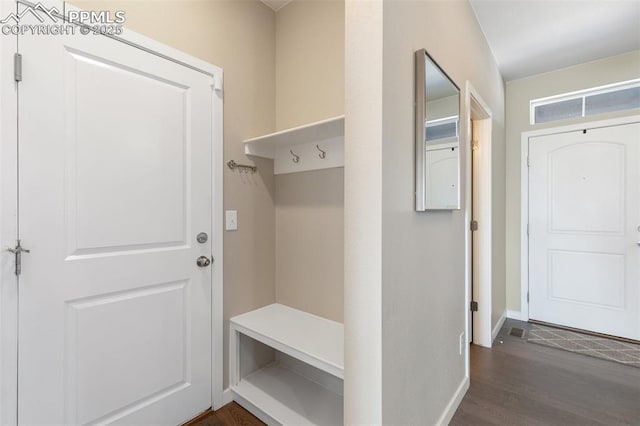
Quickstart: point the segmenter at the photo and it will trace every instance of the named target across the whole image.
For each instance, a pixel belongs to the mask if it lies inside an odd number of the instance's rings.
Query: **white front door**
[[[455,208],[458,203],[458,187],[459,149],[457,144],[448,144],[444,147],[434,146],[428,146],[426,154],[427,185],[426,192],[426,204],[428,208]]]
[[[22,274],[19,278],[19,322],[18,421],[24,425],[62,425],[102,423],[176,425],[209,408],[212,390],[211,267],[197,267],[196,258],[212,254],[212,77],[116,40],[95,34],[72,36],[19,36],[19,50],[23,57],[23,79],[19,86],[19,233],[23,246],[31,252],[22,256]],[[209,235],[207,243],[198,243],[195,236],[202,231]]]
[[[529,172],[529,253],[530,318],[538,320],[618,336],[640,340],[640,123],[529,138],[530,167]]]

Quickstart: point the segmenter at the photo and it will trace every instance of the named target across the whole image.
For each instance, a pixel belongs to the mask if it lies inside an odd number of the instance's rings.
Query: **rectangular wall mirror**
[[[460,208],[460,143],[459,139],[460,91],[458,87],[427,53],[424,48],[415,52],[415,143],[416,211],[437,210],[454,210]]]

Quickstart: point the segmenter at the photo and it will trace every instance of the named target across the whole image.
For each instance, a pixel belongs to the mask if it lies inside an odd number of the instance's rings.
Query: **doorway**
[[[74,32],[57,36],[22,35],[3,42],[2,70],[21,63],[21,77],[2,87],[2,122],[16,130],[2,141],[2,220],[2,245],[15,251],[3,257],[0,303],[2,340],[2,424],[152,423],[172,425],[182,423],[210,407],[216,394],[222,395],[221,318],[222,202],[222,156],[222,94],[216,83],[223,71],[126,30],[120,38]],[[43,8],[61,20],[62,3],[50,2],[22,15],[25,24]],[[23,13],[33,6],[20,2],[3,2]],[[220,265],[211,264],[214,253]]]
[[[529,137],[528,183],[529,263],[529,319],[636,340],[640,339],[640,197],[640,123],[628,123],[552,133]]]
[[[470,190],[468,195],[469,230],[469,292],[470,296],[469,335],[469,341],[475,344],[491,348],[492,340],[491,316],[492,308],[492,225],[492,197],[491,193],[492,183],[491,175],[492,137],[492,127],[491,110],[468,81],[465,88],[465,109],[468,119],[468,139],[470,148],[469,177],[468,183]]]

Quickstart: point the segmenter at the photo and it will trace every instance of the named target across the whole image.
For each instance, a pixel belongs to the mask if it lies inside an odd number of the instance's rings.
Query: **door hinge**
[[[530,234],[530,226],[528,223],[526,227],[526,233],[528,237]]]
[[[473,312],[477,312],[478,310],[478,302],[475,301],[471,301],[470,306],[470,310]]]
[[[530,167],[530,158],[531,157],[527,156],[527,162],[526,160],[527,167]]]
[[[23,248],[19,239],[18,239],[15,247],[13,248],[7,248],[7,251],[15,255],[15,274],[16,276],[20,276],[21,272],[21,260],[22,254],[23,252],[28,253],[30,253],[30,250],[26,249]]]
[[[19,53],[15,53],[14,56],[14,79],[17,83],[18,82],[22,81],[22,55]]]
[[[526,300],[528,304],[529,302],[529,292],[527,292],[526,296]]]
[[[478,231],[478,226],[479,228],[478,221],[476,220],[472,220],[470,224],[470,230],[473,231]]]
[[[212,88],[216,91],[223,92],[223,76],[217,74],[213,76],[213,81]]]

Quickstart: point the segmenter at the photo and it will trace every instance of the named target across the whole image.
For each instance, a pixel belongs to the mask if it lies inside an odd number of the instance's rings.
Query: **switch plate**
[[[238,229],[238,225],[237,212],[236,210],[227,210],[225,216],[226,221],[225,219],[226,224],[225,229],[228,231],[234,231]]]

